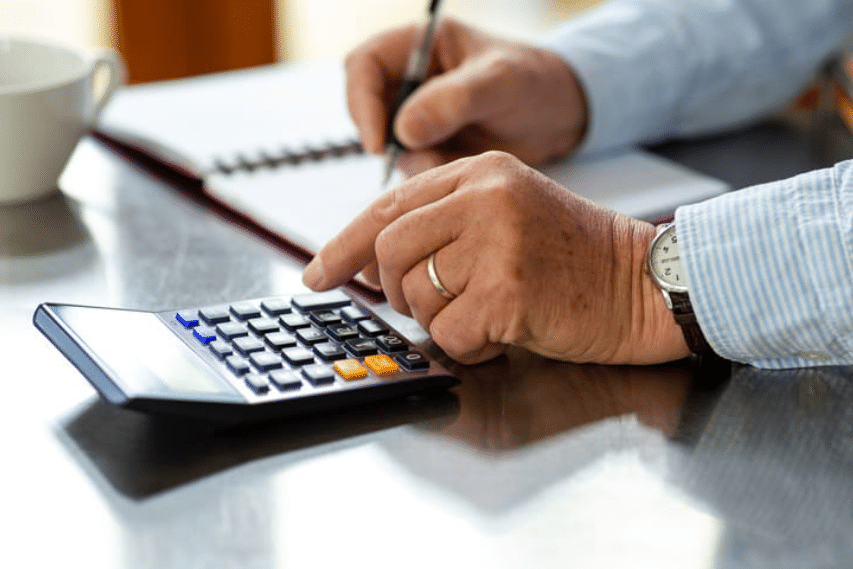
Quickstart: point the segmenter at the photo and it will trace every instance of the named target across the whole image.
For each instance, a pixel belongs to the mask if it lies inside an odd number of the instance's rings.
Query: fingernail
[[[315,256],[309,264],[308,264],[303,272],[302,281],[307,287],[313,290],[318,290],[323,286],[325,278],[325,273],[323,263],[321,257]]]

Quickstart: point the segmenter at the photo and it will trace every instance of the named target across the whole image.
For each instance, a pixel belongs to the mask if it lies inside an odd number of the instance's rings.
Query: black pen
[[[440,0],[431,0],[428,10],[428,23],[419,49],[413,49],[410,55],[405,75],[399,89],[387,123],[386,136],[386,160],[383,187],[387,186],[399,155],[404,149],[394,134],[393,129],[394,120],[399,109],[407,98],[420,86],[426,77],[431,57],[434,38],[439,19],[439,12]]]

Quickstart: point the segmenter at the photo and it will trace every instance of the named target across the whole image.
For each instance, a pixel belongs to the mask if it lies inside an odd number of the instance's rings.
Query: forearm
[[[590,107],[589,127],[583,150],[588,151],[657,141],[673,136],[706,133],[728,128],[778,109],[792,99],[814,76],[822,62],[845,41],[853,21],[853,3],[849,0],[708,0],[613,0],[563,25],[544,38],[541,45],[561,55],[574,68],[586,92]]]
[[[815,171],[793,178],[727,194],[706,202],[680,208],[676,215],[683,266],[697,318],[705,336],[716,352],[727,358],[769,368],[799,367],[813,365],[850,365],[853,361],[853,183],[853,160],[829,169]]]

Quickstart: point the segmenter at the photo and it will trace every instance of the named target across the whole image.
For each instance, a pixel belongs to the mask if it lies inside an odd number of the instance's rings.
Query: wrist
[[[659,363],[681,359],[691,354],[681,328],[667,304],[661,290],[649,274],[647,258],[649,247],[656,234],[656,228],[651,224],[643,222],[633,222],[630,240],[630,271],[634,294],[632,300],[631,332],[628,336],[630,345],[627,350],[631,355],[631,363],[646,364]]]

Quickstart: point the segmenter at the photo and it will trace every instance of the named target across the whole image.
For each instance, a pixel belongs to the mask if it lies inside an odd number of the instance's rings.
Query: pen
[[[404,102],[422,83],[425,79],[431,57],[433,41],[439,18],[439,7],[442,0],[431,0],[428,9],[428,23],[419,49],[413,49],[410,55],[403,80],[398,92],[388,120],[386,134],[386,160],[383,186],[387,186],[392,174],[394,166],[403,148],[393,132],[393,124],[398,111]]]

